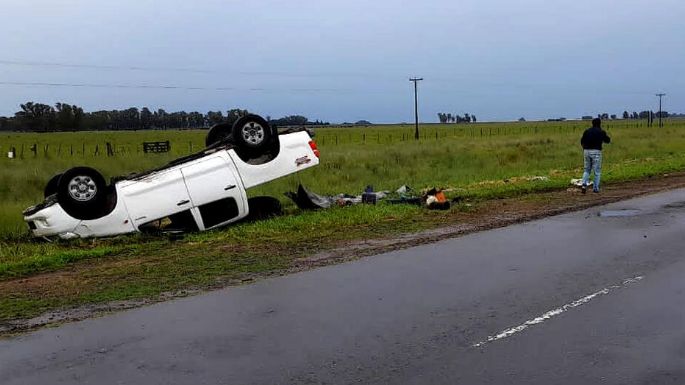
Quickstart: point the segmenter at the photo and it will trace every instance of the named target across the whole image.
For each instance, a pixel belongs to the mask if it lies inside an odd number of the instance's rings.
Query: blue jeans
[[[601,173],[602,159],[602,154],[601,150],[584,150],[584,171],[582,181],[582,183],[585,187],[588,184],[591,171],[594,171],[593,191],[599,191]]]

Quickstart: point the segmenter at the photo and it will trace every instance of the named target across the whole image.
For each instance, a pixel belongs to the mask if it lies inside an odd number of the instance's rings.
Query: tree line
[[[466,113],[462,116],[458,114],[446,113],[438,112],[438,116],[440,123],[466,123],[477,122],[476,116],[472,114]]]
[[[628,111],[624,111],[622,115],[623,119],[651,119],[660,117],[665,118],[669,117],[671,115],[666,111],[657,112],[649,111],[642,111],[639,113],[635,112],[629,113]]]
[[[133,130],[164,129],[193,129],[206,128],[218,123],[232,123],[240,117],[250,113],[245,109],[234,108],[226,111],[210,111],[204,114],[196,111],[190,112],[182,111],[170,112],[160,109],[153,111],[146,107],[140,109],[133,107],[123,110],[105,110],[86,112],[79,106],[65,103],[57,103],[53,106],[40,103],[28,102],[20,105],[20,109],[11,117],[0,117],[0,131],[41,132],[74,131]],[[269,116],[265,117],[273,126],[329,125],[329,122],[311,121],[306,117],[299,115],[290,115],[273,121]]]

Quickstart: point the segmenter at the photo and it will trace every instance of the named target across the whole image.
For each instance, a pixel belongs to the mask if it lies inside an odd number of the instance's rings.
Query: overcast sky
[[[81,105],[86,111],[148,106],[154,109],[202,111],[241,107],[273,118],[294,114],[335,122],[365,119],[375,122],[413,121],[413,88],[408,78],[416,75],[426,79],[418,84],[421,121],[437,121],[437,112],[473,113],[481,120],[539,119],[659,108],[655,92],[667,92],[664,110],[685,113],[685,0],[426,0],[422,1],[356,0],[223,1],[215,0],[0,0],[0,115],[12,115],[26,100],[53,104],[58,101]],[[46,86],[50,83],[81,86]]]

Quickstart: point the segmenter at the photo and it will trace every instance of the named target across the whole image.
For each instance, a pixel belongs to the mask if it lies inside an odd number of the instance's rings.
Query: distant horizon
[[[229,110],[235,108],[246,109],[252,113],[257,113],[264,117],[268,116],[274,120],[282,118],[286,116],[299,115],[304,116],[311,122],[317,121],[326,122],[332,125],[349,123],[353,124],[358,121],[366,120],[373,124],[414,124],[413,120],[409,121],[392,121],[388,120],[374,121],[362,118],[360,119],[335,121],[293,113],[280,116],[260,113],[241,106],[235,106],[222,109],[210,109],[205,111],[196,109],[186,109],[174,110],[162,108],[166,113],[181,112],[198,112],[204,115],[210,112],[220,111],[224,113]],[[525,121],[538,122],[553,119],[564,119],[570,121],[578,120],[582,122],[584,116],[588,116],[597,117],[598,114],[586,114],[578,116],[555,116],[535,118],[528,118],[524,116]],[[140,111],[143,108],[147,107],[152,112],[158,111],[161,107],[139,106],[128,106],[123,108],[98,108],[90,110],[84,108],[84,111],[90,113],[100,111],[125,110],[131,108],[136,108]],[[521,117],[510,119],[483,119],[476,115],[478,121],[475,123],[481,123],[514,122],[519,121]],[[616,120],[621,120],[624,111],[631,113],[636,112],[649,111],[644,109],[636,110],[624,110],[617,112],[602,112],[610,115],[614,114],[618,116]],[[45,104],[54,107],[56,103],[65,103],[84,107],[77,104],[62,100],[56,102],[51,104],[35,100],[19,103],[22,104],[30,102]],[[432,120],[425,120],[420,114],[419,119],[420,123],[426,124],[439,123],[436,112]],[[0,118],[11,118],[15,116],[15,113],[21,110],[20,104],[16,110],[10,114],[4,114],[0,113]],[[669,111],[665,108],[662,110],[670,114],[680,115],[685,114],[677,111]],[[659,109],[651,111],[656,113]]]

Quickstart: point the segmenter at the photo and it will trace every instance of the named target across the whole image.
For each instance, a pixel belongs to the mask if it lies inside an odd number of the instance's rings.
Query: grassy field
[[[503,190],[524,191],[563,185],[572,177],[579,177],[582,162],[578,142],[580,134],[587,124],[583,122],[525,123],[488,123],[465,125],[423,125],[421,141],[413,141],[413,127],[400,125],[353,128],[318,128],[316,139],[323,154],[321,166],[259,188],[252,194],[267,194],[282,197],[283,192],[294,189],[300,182],[320,193],[359,193],[367,185],[373,185],[377,190],[394,189],[404,184],[419,188],[434,186],[461,188],[466,195],[498,194]],[[23,209],[42,200],[42,191],[47,180],[53,175],[75,165],[89,165],[101,171],[108,177],[149,169],[201,148],[205,133],[201,131],[147,131],[143,132],[101,132],[41,134],[0,134],[0,219],[0,237],[15,238],[27,232],[20,216]],[[685,121],[669,121],[663,129],[649,128],[633,121],[614,121],[605,125],[616,142],[607,148],[605,175],[607,181],[634,177],[680,168],[685,161]],[[166,154],[142,154],[142,141],[170,140],[173,152]],[[491,182],[528,176],[545,176],[551,178],[547,183],[500,184]],[[117,155],[108,158],[104,147],[107,142],[112,143]],[[5,156],[10,147],[16,148],[20,158],[9,159]],[[29,150],[35,144],[35,153]]]
[[[440,224],[440,214],[412,206],[394,205],[363,206],[302,214],[283,197],[283,192],[295,189],[299,182],[317,192],[327,194],[347,193],[358,194],[370,183],[377,190],[393,190],[404,184],[420,189],[433,186],[450,188],[449,196],[461,196],[472,201],[566,188],[570,178],[581,177],[582,161],[579,138],[587,122],[524,123],[453,125],[422,125],[422,140],[413,141],[413,127],[401,125],[318,129],[315,135],[323,156],[321,166],[256,188],[252,195],[271,195],[281,198],[292,215],[255,223],[245,223],[206,233],[189,235],[179,242],[163,238],[138,235],[111,239],[50,243],[28,242],[21,216],[22,209],[41,200],[44,183],[54,174],[74,165],[90,165],[100,170],[108,177],[152,168],[200,147],[204,140],[203,131],[168,131],[40,134],[0,134],[0,247],[0,320],[37,314],[43,310],[76,304],[145,297],[190,286],[207,286],[216,281],[254,272],[279,270],[295,259],[343,240],[370,237],[369,231],[391,234],[434,227]],[[616,121],[605,124],[614,142],[606,147],[603,182],[608,183],[685,169],[685,121],[672,120],[662,129],[631,121]],[[85,270],[75,286],[19,290],[10,282],[14,278],[62,270],[71,272]],[[148,140],[170,140],[173,152],[167,154],[143,154],[141,143]],[[24,145],[23,157],[12,159],[4,157],[11,146],[19,150]],[[105,155],[105,142],[112,143],[117,153],[110,158]],[[467,205],[458,205],[453,210],[469,210]],[[34,143],[37,150],[35,155],[29,149]],[[263,247],[264,242],[272,245],[267,251]]]

